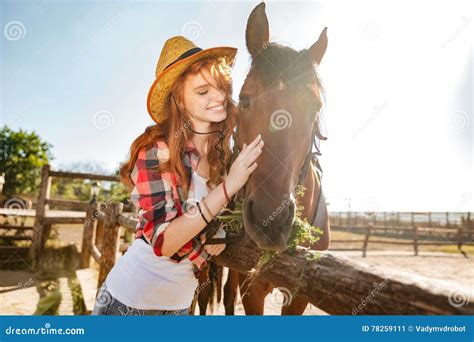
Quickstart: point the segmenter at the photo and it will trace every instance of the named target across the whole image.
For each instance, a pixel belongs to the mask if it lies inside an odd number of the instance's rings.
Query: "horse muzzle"
[[[256,244],[260,249],[280,252],[286,249],[288,245],[288,241],[291,233],[295,215],[295,203],[293,198],[288,197],[282,201],[280,205],[269,209],[269,201],[259,201],[251,195],[250,198],[246,199],[243,206],[243,220],[245,231],[248,235]]]

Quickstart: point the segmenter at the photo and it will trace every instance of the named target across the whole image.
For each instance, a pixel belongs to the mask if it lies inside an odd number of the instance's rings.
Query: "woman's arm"
[[[180,249],[185,244],[201,232],[207,225],[199,213],[197,214],[189,215],[185,213],[185,214],[174,219],[165,230],[163,244],[161,250],[162,255],[170,257]],[[219,185],[212,190],[205,198],[206,203],[209,207],[212,213],[218,213],[227,203],[223,190],[222,185]]]
[[[172,220],[164,232],[164,237],[161,249],[162,255],[170,257],[176,252],[185,244],[201,232],[205,228],[206,223],[200,215],[187,215],[185,214]],[[227,192],[230,197],[237,193],[246,183],[251,173],[256,169],[257,165],[255,161],[262,152],[263,144],[260,134],[247,146],[245,143],[241,152],[232,165],[228,175],[225,180]],[[216,215],[224,206],[227,203],[222,184],[217,185],[204,199],[212,214]]]

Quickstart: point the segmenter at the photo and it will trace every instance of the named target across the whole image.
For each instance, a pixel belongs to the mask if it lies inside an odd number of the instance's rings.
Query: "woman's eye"
[[[197,93],[200,95],[204,95],[208,93],[207,89],[206,91],[200,92]]]

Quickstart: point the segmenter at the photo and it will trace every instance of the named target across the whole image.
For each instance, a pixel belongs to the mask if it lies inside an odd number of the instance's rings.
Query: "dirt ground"
[[[448,281],[462,285],[469,288],[474,288],[474,256],[467,258],[460,254],[442,253],[424,252],[415,257],[412,252],[394,251],[369,251],[366,258],[362,257],[360,252],[356,253],[352,252],[333,252],[345,255],[354,260],[377,266],[411,272],[428,277]]]

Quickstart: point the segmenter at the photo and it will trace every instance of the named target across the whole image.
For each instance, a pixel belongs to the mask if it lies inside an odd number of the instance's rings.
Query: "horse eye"
[[[246,110],[250,108],[250,101],[249,96],[245,95],[241,95],[239,101],[239,105],[242,109]]]

